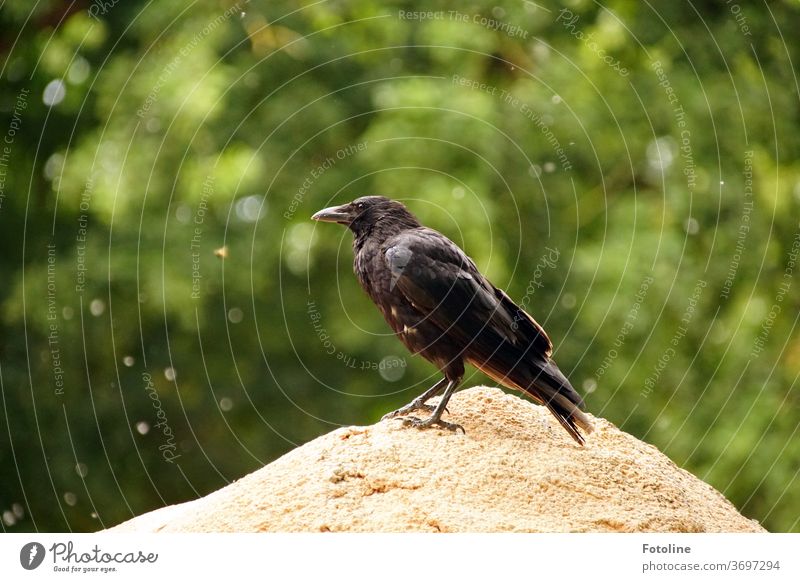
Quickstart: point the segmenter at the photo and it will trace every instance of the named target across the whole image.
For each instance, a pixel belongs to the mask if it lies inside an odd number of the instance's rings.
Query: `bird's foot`
[[[437,427],[456,432],[460,430],[465,435],[465,430],[462,425],[454,423],[447,422],[433,416],[426,419],[422,419],[412,416],[402,418],[404,426],[410,426],[421,429],[433,427]]]
[[[387,420],[401,416],[405,416],[411,412],[423,410],[433,413],[435,410],[435,406],[423,403],[415,400],[399,409],[388,413],[383,416],[381,420]]]

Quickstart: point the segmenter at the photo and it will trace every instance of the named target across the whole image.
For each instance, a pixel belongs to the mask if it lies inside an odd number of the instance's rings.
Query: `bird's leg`
[[[425,404],[429,399],[439,393],[449,380],[445,377],[438,382],[424,393],[408,404],[398,409],[383,416],[381,420],[385,420],[405,415],[416,410],[426,410],[433,413],[435,406]]]
[[[429,418],[423,420],[416,417],[410,416],[403,419],[404,425],[411,426],[418,428],[427,428],[433,426],[437,426],[448,430],[455,431],[461,430],[465,434],[463,426],[453,423],[446,422],[441,420],[441,416],[446,409],[447,404],[455,389],[460,382],[460,378],[455,380],[449,380],[447,387],[440,401]]]

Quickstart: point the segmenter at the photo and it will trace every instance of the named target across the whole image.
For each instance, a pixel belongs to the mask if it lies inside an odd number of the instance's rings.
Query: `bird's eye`
[[[365,203],[361,202],[356,204],[356,208],[359,210],[364,210],[366,206]]]

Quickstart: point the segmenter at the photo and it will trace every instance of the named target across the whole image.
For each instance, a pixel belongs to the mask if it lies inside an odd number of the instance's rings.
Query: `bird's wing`
[[[495,340],[491,349],[498,349],[501,342],[506,342],[531,355],[550,356],[552,344],[541,326],[528,314],[513,302],[503,291],[496,288],[478,271],[474,263],[456,244],[432,229],[420,228],[405,231],[389,240],[384,247],[384,257],[391,272],[391,289],[399,292],[420,312],[448,335],[463,345],[473,343],[478,338]]]

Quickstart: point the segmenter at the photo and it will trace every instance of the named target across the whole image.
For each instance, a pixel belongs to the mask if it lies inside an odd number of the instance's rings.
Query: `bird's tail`
[[[534,377],[526,390],[545,404],[550,411],[578,444],[583,445],[585,441],[583,436],[578,430],[578,426],[587,434],[593,432],[594,428],[589,418],[581,409],[584,405],[583,400],[554,362],[548,359],[545,363],[537,362]]]

